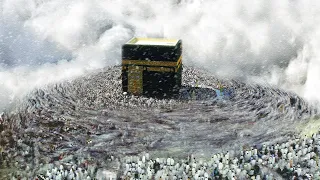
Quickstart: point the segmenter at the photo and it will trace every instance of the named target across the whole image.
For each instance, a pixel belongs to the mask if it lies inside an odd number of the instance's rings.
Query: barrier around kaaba
[[[123,91],[135,95],[143,95],[155,97],[169,97],[178,93],[181,87],[182,61],[182,41],[177,39],[144,38],[133,38],[122,46],[122,85]]]

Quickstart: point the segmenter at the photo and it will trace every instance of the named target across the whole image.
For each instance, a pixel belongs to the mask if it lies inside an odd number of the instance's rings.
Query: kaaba
[[[135,95],[141,95],[153,97],[169,97],[178,93],[181,87],[182,61],[182,41],[178,39],[145,38],[133,38],[122,46],[122,87],[123,91]]]

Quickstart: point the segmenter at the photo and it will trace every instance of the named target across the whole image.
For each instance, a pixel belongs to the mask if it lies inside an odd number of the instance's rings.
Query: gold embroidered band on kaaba
[[[163,61],[158,61],[140,60],[122,60],[122,64],[123,66],[126,65],[144,66],[154,66],[152,67],[147,67],[152,71],[164,71],[162,70],[168,71],[169,68],[165,68],[166,67],[170,67],[175,68],[175,72],[177,72],[181,65],[182,60],[182,56],[180,56],[177,62]],[[164,68],[162,68],[163,66]],[[155,66],[157,67],[154,67]]]

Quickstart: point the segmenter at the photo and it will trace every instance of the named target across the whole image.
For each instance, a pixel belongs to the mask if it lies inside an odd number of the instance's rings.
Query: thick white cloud
[[[320,100],[320,80],[319,39],[320,3],[315,0],[306,1],[276,0],[265,1],[235,0],[226,1],[220,0],[180,0],[178,4],[171,0],[108,0],[104,1],[96,0],[0,0],[0,80],[1,84],[0,93],[1,108],[5,107],[10,99],[37,86],[55,82],[74,77],[99,68],[120,63],[120,46],[133,36],[179,38],[183,40],[184,46],[184,63],[206,67],[215,75],[225,78],[239,78],[264,83],[268,83],[295,91],[310,100]]]

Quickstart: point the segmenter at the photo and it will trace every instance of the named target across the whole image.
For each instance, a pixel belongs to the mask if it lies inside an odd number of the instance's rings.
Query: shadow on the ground
[[[153,94],[143,95],[146,97],[150,97],[160,99],[166,99],[185,100],[206,100],[225,99],[226,97],[231,98],[232,96],[232,94],[230,90],[227,95],[225,92],[224,95],[217,89],[201,87],[183,86],[182,86],[177,93],[173,93],[169,94],[168,93],[160,94],[157,92],[156,92]]]

